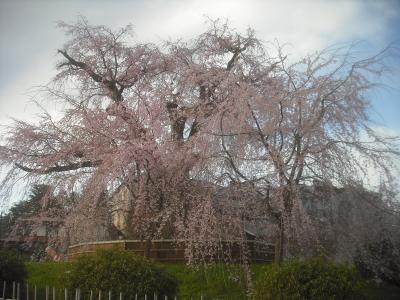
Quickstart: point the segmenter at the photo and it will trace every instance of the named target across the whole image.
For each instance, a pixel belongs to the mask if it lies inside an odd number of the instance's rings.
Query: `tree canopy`
[[[210,21],[207,31],[189,41],[166,42],[162,45],[132,42],[130,26],[115,31],[103,26],[92,26],[83,17],[75,24],[59,23],[70,39],[58,52],[57,74],[51,83],[41,88],[41,95],[64,106],[57,118],[44,111],[38,123],[17,121],[4,132],[6,138],[0,147],[0,165],[11,169],[3,183],[3,187],[11,187],[21,176],[31,181],[50,184],[60,190],[79,190],[82,194],[80,202],[94,209],[104,193],[111,194],[122,185],[128,188],[133,200],[132,225],[145,238],[154,238],[166,231],[175,238],[190,240],[196,248],[197,242],[214,240],[223,235],[235,239],[244,239],[243,224],[252,219],[268,218],[276,223],[281,236],[279,246],[281,257],[285,255],[285,240],[303,240],[308,222],[299,193],[299,186],[317,181],[334,187],[365,183],[368,170],[371,166],[382,172],[383,184],[391,178],[390,155],[396,152],[392,139],[381,138],[371,129],[367,110],[370,105],[365,92],[375,86],[370,80],[371,74],[379,76],[384,69],[381,54],[364,60],[356,60],[348,48],[334,47],[314,53],[294,63],[277,42],[267,49],[250,28],[242,35],[221,21]]]

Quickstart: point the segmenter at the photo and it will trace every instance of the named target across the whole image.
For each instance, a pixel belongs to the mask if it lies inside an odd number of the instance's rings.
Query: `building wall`
[[[128,219],[132,209],[131,200],[131,194],[126,186],[122,186],[113,196],[111,202],[111,212],[112,222],[115,227],[121,232],[126,235],[128,226]]]

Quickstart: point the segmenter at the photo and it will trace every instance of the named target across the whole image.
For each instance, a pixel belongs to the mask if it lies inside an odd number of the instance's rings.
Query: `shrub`
[[[24,262],[18,253],[14,251],[5,249],[0,249],[0,282],[6,281],[9,282],[24,282],[27,274]]]
[[[87,293],[91,290],[95,291],[102,290],[103,293],[111,291],[114,296],[121,292],[125,295],[136,295],[143,296],[144,294],[151,295],[155,293],[163,297],[165,296],[172,297],[176,292],[177,282],[175,278],[159,266],[152,261],[143,257],[137,256],[130,252],[117,250],[98,250],[95,255],[79,257],[72,267],[68,279],[70,288],[80,288],[83,294]]]
[[[305,260],[296,260],[283,263],[280,265],[276,264],[271,266],[259,279],[256,283],[256,289],[255,293],[256,299],[311,299],[363,299],[364,281],[354,267],[344,264],[339,264],[320,258],[314,258]]]
[[[386,282],[400,286],[400,243],[395,244],[394,242],[388,239],[381,239],[380,241],[368,243],[363,249],[359,249],[354,259],[355,265],[363,276],[371,278],[378,278]]]

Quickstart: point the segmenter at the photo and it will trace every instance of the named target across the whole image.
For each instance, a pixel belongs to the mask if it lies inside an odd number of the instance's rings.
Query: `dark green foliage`
[[[23,216],[25,217],[33,215],[40,211],[41,207],[41,200],[45,194],[49,191],[50,187],[47,185],[34,185],[32,188],[28,199],[17,203],[13,205],[10,209],[9,216],[10,214],[11,222],[13,225],[17,219]]]
[[[170,264],[163,265],[167,270],[178,278],[179,284],[178,299],[190,299],[190,295],[193,295],[193,299],[199,299],[202,293],[205,299],[242,299],[246,293],[246,287],[241,277],[238,282],[236,276],[230,276],[233,266],[216,265],[215,267],[201,268],[192,268],[184,264]],[[30,262],[27,263],[28,275],[28,282],[30,286],[37,285],[39,290],[42,294],[46,285],[56,288],[57,295],[62,295],[66,286],[65,275],[69,273],[74,263],[66,262]],[[389,284],[385,284],[377,285],[373,283],[369,283],[366,290],[368,295],[367,299],[376,300],[392,300],[399,299],[400,292],[400,288]],[[253,278],[257,283],[259,278],[265,278],[265,273],[275,266],[272,265],[257,264],[251,266]],[[38,299],[43,299],[45,298],[38,295]],[[129,297],[122,299],[130,299]],[[163,299],[159,296],[158,299]]]
[[[104,294],[105,292],[111,291],[114,296],[121,292],[125,295],[142,295],[147,294],[148,296],[154,293],[162,297],[167,296],[171,297],[176,294],[177,282],[175,278],[159,266],[152,261],[146,258],[134,255],[133,253],[127,251],[111,250],[98,250],[95,255],[90,256],[80,257],[72,266],[71,271],[68,277],[70,288],[75,288],[79,287],[83,293],[87,293],[91,290],[95,291],[102,290]]]
[[[400,287],[390,284],[383,282],[379,284],[376,283],[372,281],[369,281],[366,289],[367,299],[370,300],[399,300],[400,298]]]
[[[45,185],[34,185],[32,188],[28,199],[16,203],[11,207],[9,211],[6,215],[2,215],[0,221],[0,238],[5,238],[10,232],[13,226],[15,226],[17,220],[22,217],[28,217],[32,216],[40,211],[41,207],[40,201],[45,194],[49,190],[49,186]]]
[[[354,267],[344,264],[340,264],[321,258],[314,258],[305,260],[296,260],[273,265],[259,278],[256,284],[256,299],[294,299],[292,300],[301,299],[314,300],[325,299],[364,299],[363,291],[364,289],[364,281]]]
[[[24,262],[20,256],[16,252],[9,250],[4,249],[0,249],[0,282],[6,281],[12,283],[13,281],[23,283],[27,275],[27,274]]]
[[[400,286],[400,243],[396,243],[388,239],[380,239],[380,241],[368,243],[363,249],[359,251],[354,259],[356,266],[363,276],[370,278],[378,278],[389,283]]]
[[[199,299],[202,294],[205,299],[245,299],[246,295],[246,284],[242,267],[237,265],[213,264],[215,265],[193,267],[180,263],[168,263],[163,265],[165,269],[176,277],[179,283],[179,289],[176,296],[180,299]],[[29,262],[27,265],[29,276],[28,282],[31,286],[36,285],[43,291],[45,286],[48,285],[57,289],[57,293],[62,292],[66,284],[65,276],[70,273],[74,263],[70,262]],[[252,273],[256,278],[263,273],[264,265],[252,265]]]

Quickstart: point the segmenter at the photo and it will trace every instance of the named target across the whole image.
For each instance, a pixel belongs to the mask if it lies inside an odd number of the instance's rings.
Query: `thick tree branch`
[[[59,67],[65,66],[69,66],[71,65],[83,70],[92,78],[95,82],[103,84],[106,89],[111,93],[111,97],[113,101],[118,102],[123,101],[122,93],[125,87],[120,83],[118,84],[122,87],[118,88],[116,80],[111,80],[107,79],[100,75],[94,72],[86,63],[78,61],[71,57],[67,52],[62,50],[57,51],[62,54],[68,61],[59,65]]]
[[[56,165],[52,167],[42,168],[31,168],[15,162],[15,166],[24,171],[29,173],[44,174],[48,174],[53,173],[70,171],[77,170],[83,168],[88,168],[95,167],[99,166],[102,162],[101,160],[98,160],[94,161],[86,161],[77,163],[73,163],[65,165]]]

